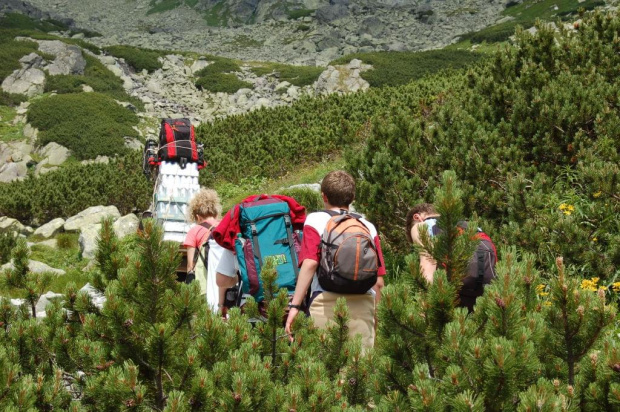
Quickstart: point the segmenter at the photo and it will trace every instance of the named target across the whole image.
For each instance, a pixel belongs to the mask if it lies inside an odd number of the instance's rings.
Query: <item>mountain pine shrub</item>
[[[138,118],[133,112],[115,102],[111,97],[98,93],[85,93],[81,94],[70,94],[53,96],[35,101],[28,110],[28,120],[32,125],[40,130],[38,142],[41,146],[51,142],[55,142],[69,148],[78,159],[93,159],[100,155],[108,156],[123,153],[127,150],[124,145],[124,136],[137,136],[137,132],[131,127],[138,123]]]
[[[440,224],[448,231],[435,238],[425,240],[424,249],[439,263],[433,282],[430,286],[421,274],[417,257],[410,256],[410,274],[395,283],[386,287],[379,311],[379,331],[377,352],[376,383],[383,395],[378,402],[381,409],[442,410],[533,410],[545,405],[551,410],[594,410],[601,405],[607,406],[602,410],[612,410],[620,399],[611,382],[618,382],[618,372],[610,373],[617,358],[608,345],[617,332],[615,305],[607,303],[603,288],[585,289],[577,279],[568,275],[561,258],[557,259],[555,270],[545,276],[535,269],[533,255],[519,252],[513,247],[501,249],[497,269],[498,278],[487,287],[470,315],[465,308],[457,308],[457,292],[471,254],[469,235],[452,236],[450,226],[463,218],[460,190],[452,172],[442,177],[442,187],[436,194],[436,204],[442,215]],[[609,373],[595,376],[600,356],[610,366]]]
[[[6,232],[0,232],[0,266],[10,261],[11,252],[17,243],[17,239],[18,235],[15,232],[10,231]]]
[[[149,207],[152,194],[152,185],[144,176],[141,169],[141,153],[133,152],[128,155],[110,160],[109,164],[69,164],[59,169],[37,177],[30,177],[24,180],[0,185],[0,213],[13,217],[23,222],[31,222],[35,219],[39,222],[47,222],[57,217],[70,217],[91,206],[102,205],[115,205],[123,215],[129,213],[134,209],[145,210]]]
[[[483,54],[461,50],[431,50],[416,52],[380,52],[356,53],[339,58],[329,64],[347,65],[352,59],[359,59],[365,64],[372,64],[372,69],[361,73],[362,78],[370,83],[371,87],[401,86],[442,70],[467,68],[482,58]],[[513,27],[511,34],[515,32]]]
[[[127,64],[131,66],[135,71],[140,72],[145,69],[150,73],[162,68],[162,63],[158,60],[164,53],[159,51],[124,45],[117,45],[113,46],[104,47],[105,52],[118,58],[123,58]]]
[[[357,198],[363,201],[357,205],[377,222],[392,244],[404,247],[404,217],[410,206],[421,201],[429,201],[444,169],[452,169],[463,184],[465,215],[478,214],[487,232],[500,243],[519,245],[534,254],[538,266],[552,268],[557,255],[563,256],[566,265],[584,274],[593,273],[611,282],[617,276],[620,260],[617,240],[620,233],[614,223],[620,214],[618,176],[618,124],[616,71],[619,58],[614,41],[620,19],[617,12],[594,12],[572,27],[563,26],[557,31],[541,22],[535,35],[519,30],[515,46],[501,49],[487,62],[460,75],[453,75],[444,89],[406,108],[400,105],[392,107],[389,113],[376,116],[364,149],[350,151],[348,169],[360,178]]]
[[[29,268],[29,262],[30,252],[25,238],[18,238],[16,245],[11,254],[12,268],[8,269],[4,271],[2,281],[7,287],[19,290],[21,296],[24,300],[31,313],[32,318],[36,318],[36,306],[40,298],[47,290],[52,280],[53,274],[44,272],[40,273],[31,272]]]

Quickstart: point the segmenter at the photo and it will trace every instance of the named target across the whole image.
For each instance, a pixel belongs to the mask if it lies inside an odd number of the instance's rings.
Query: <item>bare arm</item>
[[[216,283],[218,287],[223,288],[229,288],[235,286],[237,283],[237,279],[238,278],[225,275],[218,272],[217,274],[216,272]]]
[[[318,262],[311,259],[305,259],[302,264],[299,274],[294,295],[290,304],[296,305],[300,305],[305,297],[315,272],[318,266]],[[291,327],[293,322],[299,311],[295,308],[291,308],[286,322],[285,329],[287,334],[292,337]]]
[[[379,303],[381,299],[381,296],[382,290],[385,284],[384,282],[384,278],[383,276],[379,276],[376,283],[373,287],[374,290],[376,294],[375,295],[375,308],[377,308]]]
[[[188,272],[194,270],[194,259],[196,251],[196,248],[192,247],[187,247],[187,270]]]
[[[436,263],[434,260],[424,253],[420,253],[420,266],[422,274],[429,283],[432,283],[435,270],[436,270]]]

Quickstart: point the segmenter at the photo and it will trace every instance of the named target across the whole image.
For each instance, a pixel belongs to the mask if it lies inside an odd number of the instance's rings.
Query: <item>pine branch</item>
[[[388,315],[390,316],[390,320],[394,322],[397,326],[417,337],[424,339],[425,335],[412,329],[399,321],[394,313],[391,309],[388,309]]]

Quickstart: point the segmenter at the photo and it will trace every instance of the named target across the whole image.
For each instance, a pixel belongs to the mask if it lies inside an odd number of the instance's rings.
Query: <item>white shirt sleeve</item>
[[[237,262],[233,252],[226,249],[222,247],[215,242],[212,242],[216,244],[210,248],[210,255],[214,258],[213,262],[217,262],[216,267],[216,272],[229,277],[235,277],[237,273]]]

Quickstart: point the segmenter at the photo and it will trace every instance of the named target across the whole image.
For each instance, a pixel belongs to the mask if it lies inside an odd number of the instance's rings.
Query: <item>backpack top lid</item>
[[[303,230],[303,226],[306,218],[306,212],[305,207],[301,205],[292,197],[281,195],[269,195],[262,194],[258,195],[252,195],[247,197],[237,204],[226,213],[219,224],[214,230],[213,237],[218,244],[228,250],[234,251],[235,238],[240,231],[240,208],[243,204],[267,198],[274,198],[287,202],[290,210],[290,215],[294,230]]]

